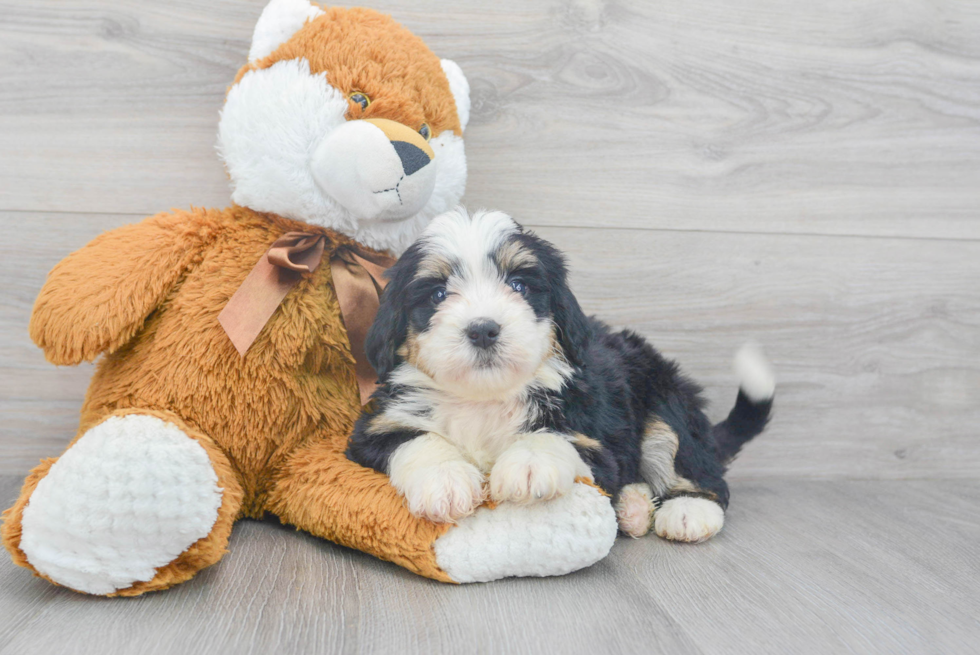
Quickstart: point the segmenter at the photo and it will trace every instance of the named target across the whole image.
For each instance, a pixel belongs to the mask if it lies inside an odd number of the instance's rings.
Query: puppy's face
[[[582,338],[587,324],[567,286],[564,259],[551,245],[524,230],[508,216],[500,212],[479,212],[470,218],[462,208],[435,218],[419,241],[410,248],[388,274],[391,280],[384,294],[377,319],[368,337],[368,355],[380,376],[405,361],[432,378],[439,387],[458,396],[479,400],[504,397],[520,390],[532,380],[549,358],[576,360],[576,338]]]

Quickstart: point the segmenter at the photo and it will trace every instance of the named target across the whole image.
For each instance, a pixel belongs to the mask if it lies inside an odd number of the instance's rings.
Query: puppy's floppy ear
[[[552,287],[553,318],[556,328],[556,335],[566,358],[572,365],[579,366],[583,364],[582,357],[591,335],[591,328],[588,320],[567,284],[567,275],[563,262],[560,271],[555,277],[555,281]]]
[[[380,306],[374,321],[368,331],[365,342],[365,349],[368,361],[375,370],[379,379],[383,379],[395,368],[399,359],[396,351],[404,341],[407,330],[407,318],[404,311],[394,307],[394,303],[385,302],[385,297],[390,298],[389,290],[391,285],[390,283],[383,294]]]
[[[566,261],[562,253],[551,244],[532,232],[522,231],[521,240],[530,246],[538,259],[538,265],[547,283],[551,304],[551,313],[556,332],[556,336],[566,358],[573,365],[578,366],[582,364],[582,355],[591,337],[591,325],[568,285]]]
[[[397,352],[406,339],[408,326],[407,287],[413,276],[415,268],[413,264],[418,258],[417,249],[413,246],[385,273],[389,281],[381,296],[379,310],[366,336],[365,349],[368,361],[382,380],[402,361]]]

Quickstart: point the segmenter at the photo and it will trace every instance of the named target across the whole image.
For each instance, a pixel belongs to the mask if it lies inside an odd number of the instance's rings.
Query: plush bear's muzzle
[[[361,220],[397,221],[407,218],[419,212],[427,203],[434,189],[436,178],[433,149],[418,132],[398,122],[385,119],[351,120],[331,131],[315,151],[311,163],[312,174],[320,189],[342,205],[354,216]]]

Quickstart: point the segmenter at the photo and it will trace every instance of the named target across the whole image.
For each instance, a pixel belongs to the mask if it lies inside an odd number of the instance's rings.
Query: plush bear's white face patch
[[[326,73],[313,74],[306,58],[282,60],[268,67],[248,71],[228,94],[219,125],[218,148],[232,180],[232,200],[239,205],[338,230],[374,248],[401,253],[433,217],[456,206],[465,191],[466,163],[462,138],[448,129],[429,141],[416,130],[390,120],[346,120],[350,105],[347,96],[331,84]],[[304,0],[273,0],[263,13],[256,28],[250,60],[265,57],[320,11]],[[443,69],[449,80],[461,125],[465,126],[469,111],[468,86],[459,68],[453,62],[443,59]]]

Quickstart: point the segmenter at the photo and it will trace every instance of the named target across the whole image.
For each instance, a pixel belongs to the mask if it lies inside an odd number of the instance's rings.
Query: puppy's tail
[[[739,390],[735,405],[726,419],[714,426],[713,431],[719,455],[723,462],[728,463],[737,455],[744,444],[762,432],[769,421],[775,389],[775,377],[770,363],[758,346],[751,344],[741,347],[735,358],[734,367],[739,380]]]

